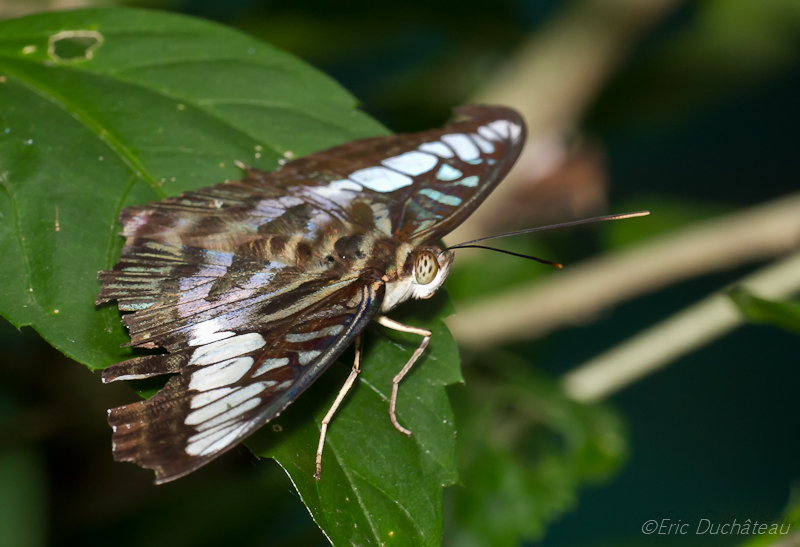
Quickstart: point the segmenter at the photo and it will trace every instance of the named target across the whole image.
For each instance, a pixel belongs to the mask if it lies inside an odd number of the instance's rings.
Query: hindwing
[[[108,414],[113,430],[114,459],[133,462],[156,471],[156,482],[165,482],[185,475],[233,446],[277,415],[301,393],[340,355],[370,320],[380,306],[383,284],[358,280],[292,315],[259,328],[244,329],[219,340],[192,347],[186,347],[169,354],[138,357],[104,369],[103,381],[142,378],[167,373],[178,373],[151,399],[113,409]]]

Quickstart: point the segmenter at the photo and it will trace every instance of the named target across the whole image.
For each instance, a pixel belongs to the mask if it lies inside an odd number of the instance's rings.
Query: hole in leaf
[[[104,39],[103,35],[96,31],[80,30],[75,31],[63,31],[53,35],[49,39],[48,55],[56,62],[65,63],[71,63],[91,60],[96,49],[103,43]]]

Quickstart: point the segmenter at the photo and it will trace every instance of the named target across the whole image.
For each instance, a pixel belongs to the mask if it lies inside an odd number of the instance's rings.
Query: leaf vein
[[[16,71],[6,66],[6,71],[23,85],[35,93],[68,113],[80,122],[103,142],[135,173],[139,176],[161,197],[166,197],[166,193],[156,184],[155,179],[131,150],[122,143],[99,122],[86,111],[64,96],[45,84],[32,80],[21,75]]]
[[[0,185],[4,188],[10,199],[12,210],[14,217],[15,230],[22,255],[28,289],[26,297],[28,302],[35,305],[39,305],[33,292],[31,281],[32,277],[30,267],[30,262],[25,247],[23,243],[19,212],[18,213],[17,199],[9,185],[7,179],[7,172],[0,174]]]
[[[119,222],[118,218],[122,210],[122,206],[135,185],[138,181],[138,178],[134,175],[122,194],[114,210],[114,216],[111,222],[110,230],[112,234],[115,234],[110,240],[106,265],[107,268],[112,268],[116,261],[117,257],[117,253],[114,252],[116,238],[116,228]]]
[[[377,484],[371,482],[361,474],[354,470],[353,473],[372,486],[380,493],[400,508],[407,516],[420,535],[424,538],[425,536],[424,529],[412,515],[410,511],[403,504],[388,493]],[[427,495],[427,491],[423,490],[426,495],[425,497],[430,506],[431,500]]]
[[[376,541],[376,545],[380,545],[380,536],[370,515],[359,491],[355,486],[351,473],[345,463],[339,455],[334,443],[329,440],[328,443],[340,467],[351,485],[351,488],[358,502],[374,536]]]
[[[197,107],[198,111],[228,128],[255,141],[255,142],[272,150],[278,155],[282,155],[283,151],[277,149],[274,145],[264,142],[249,132],[217,116],[208,110]],[[123,78],[109,78],[113,81],[122,82],[150,92],[175,102],[181,101],[188,102],[196,107],[194,103],[185,100],[168,94],[149,86]],[[45,94],[43,88],[41,94],[33,82],[29,83],[13,71],[8,72],[39,94],[73,115],[78,114],[66,108],[67,99],[62,97],[64,104],[60,103],[55,99],[58,95],[55,91],[49,90],[52,96]],[[147,177],[143,177],[151,188],[162,198],[168,195],[155,183],[155,178],[147,172],[142,164],[131,153],[131,159],[137,162],[141,167],[135,170],[143,174],[147,174]],[[105,142],[116,152],[109,142],[112,139],[116,141],[106,130],[107,139],[103,139],[102,133],[92,130],[98,137]],[[109,79],[108,75],[104,74],[92,73],[100,79]],[[120,156],[123,161],[127,163],[125,156]],[[22,61],[34,64],[39,64],[33,61]],[[87,121],[79,118],[85,125]],[[97,121],[98,127],[103,127]],[[92,129],[87,124],[87,128]]]
[[[426,448],[418,436],[412,434],[412,438],[422,452],[439,465],[441,469],[447,469],[447,463],[434,456],[433,453],[426,451]],[[361,378],[361,382],[365,384],[378,394],[384,401],[388,401],[390,399],[375,386],[365,379]],[[396,414],[402,416],[402,412],[396,410]]]
[[[278,70],[291,74],[291,72],[282,69],[281,65],[277,63],[269,63],[259,62],[255,59],[250,59],[246,60],[239,57],[215,57],[207,56],[202,58],[193,57],[181,58],[175,58],[167,60],[149,61],[127,65],[118,69],[110,70],[110,73],[121,75],[133,71],[143,69],[167,67],[178,65],[193,63],[204,63],[217,62],[236,63],[244,65],[250,65],[259,68]]]

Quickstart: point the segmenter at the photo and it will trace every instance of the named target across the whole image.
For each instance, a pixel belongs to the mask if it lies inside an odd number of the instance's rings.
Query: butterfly
[[[520,155],[527,132],[520,114],[505,107],[467,106],[455,110],[462,119],[441,129],[353,141],[287,163],[273,173],[247,168],[247,177],[121,211],[125,244],[115,267],[98,275],[103,285],[96,304],[116,300],[135,348],[164,348],[167,353],[136,357],[104,369],[103,382],[173,375],[153,398],[109,410],[114,458],[155,470],[157,484],[182,477],[230,449],[284,410],[355,341],[356,357],[351,374],[321,426],[315,474],[319,480],[326,431],[336,409],[360,371],[362,353],[360,335],[369,322],[420,335],[422,342],[393,380],[389,417],[399,431],[411,435],[395,418],[398,386],[430,342],[431,331],[399,323],[384,315],[406,300],[430,298],[442,285],[453,262],[453,252],[435,244],[467,218],[506,175]]]

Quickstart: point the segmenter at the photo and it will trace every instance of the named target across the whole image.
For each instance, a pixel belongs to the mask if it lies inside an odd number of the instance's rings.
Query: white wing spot
[[[443,158],[452,158],[454,155],[453,151],[447,146],[441,142],[436,141],[434,142],[424,143],[418,147],[418,150],[434,154]]]
[[[495,148],[490,142],[479,135],[474,133],[469,135],[475,143],[476,143],[483,153],[490,154],[494,152]]]
[[[264,346],[266,342],[260,334],[256,333],[249,333],[236,336],[202,346],[195,350],[188,365],[206,365],[215,363],[241,355],[249,353]]]
[[[192,436],[188,439],[188,443],[196,446],[201,444],[197,442],[203,440],[208,440],[208,442],[203,444],[207,445],[213,442],[217,439],[223,436],[228,432],[242,425],[238,423],[234,423],[232,424],[223,424],[213,428],[203,431]],[[190,449],[187,445],[187,451]]]
[[[385,166],[408,175],[417,176],[427,172],[435,167],[439,160],[436,156],[422,152],[414,151],[410,151],[395,157],[389,158],[380,162]]]
[[[208,421],[195,426],[196,431],[205,431],[218,426],[238,417],[238,416],[259,405],[261,399],[257,397],[250,399],[238,407],[232,408],[226,412]]]
[[[259,367],[253,375],[254,378],[272,370],[285,366],[289,363],[289,358],[274,358],[265,360]]]
[[[196,391],[206,391],[231,384],[241,379],[251,367],[254,361],[252,357],[240,357],[224,361],[198,370],[192,374],[189,389]]]
[[[281,383],[275,387],[275,391],[278,392],[288,388],[292,385],[293,381],[289,380],[290,381],[285,381]]]
[[[352,192],[356,192],[364,190],[362,186],[348,179],[343,179],[330,182],[328,185],[324,186],[313,187],[312,191],[321,196],[328,198],[347,197]]]
[[[188,343],[189,346],[202,346],[228,338],[232,337],[236,334],[231,331],[227,331],[217,332],[220,327],[219,318],[215,318],[197,324],[191,328],[191,338]]]
[[[477,186],[479,181],[479,177],[474,175],[465,178],[457,183],[457,184],[468,187],[475,187]]]
[[[335,325],[333,326],[316,331],[307,333],[300,333],[288,334],[284,337],[286,341],[292,343],[303,342],[314,339],[327,336],[332,336],[340,333],[345,328],[341,325]]]
[[[243,425],[231,432],[226,435],[202,451],[200,455],[212,454],[226,447],[233,442],[239,437],[241,431],[245,428],[247,424],[243,424]]]
[[[391,192],[410,185],[413,183],[413,179],[405,175],[384,167],[371,167],[356,171],[349,176],[350,179],[376,192]]]
[[[518,124],[505,120],[497,120],[488,124],[489,128],[504,138],[511,139],[515,141],[518,139],[521,132],[521,128]]]
[[[240,425],[236,423],[232,424],[228,423],[223,423],[215,427],[203,430],[196,434],[190,437],[188,440],[190,443],[206,438],[219,432],[220,430],[225,429],[230,430],[239,426]]]
[[[461,204],[462,200],[455,196],[448,195],[433,189],[429,188],[423,188],[419,193],[428,197],[436,201],[445,205],[453,206],[457,206]]]
[[[202,438],[189,443],[186,448],[187,454],[194,456],[202,456],[211,454],[225,447],[238,437],[239,433],[245,428],[247,424],[238,424],[238,423],[226,427]]]
[[[463,173],[459,170],[453,167],[448,164],[443,164],[438,171],[436,175],[436,178],[443,181],[450,181],[458,179],[462,177]]]
[[[449,134],[441,137],[441,140],[451,147],[462,160],[467,161],[478,159],[480,156],[480,152],[477,146],[470,138],[463,134]]]
[[[192,397],[191,401],[190,408],[195,409],[206,405],[230,393],[239,388],[231,388],[226,387],[198,394]]]
[[[491,130],[488,126],[482,126],[477,129],[480,136],[486,139],[491,141],[495,141],[502,140],[502,137],[495,132]]]
[[[491,129],[504,139],[508,139],[510,137],[509,130],[509,122],[506,120],[497,120],[487,125]]]
[[[148,373],[143,374],[134,374],[122,375],[114,377],[113,381],[130,380],[137,380],[152,377],[152,375]],[[110,382],[102,378],[101,383],[108,383]]]
[[[305,351],[297,352],[299,361],[301,365],[305,365],[309,363],[315,359],[319,354],[320,356],[321,351],[316,350],[314,351]]]
[[[224,397],[216,401],[190,413],[186,418],[184,423],[187,425],[195,425],[207,422],[213,418],[219,418],[235,410],[235,415],[240,415],[250,408],[241,409],[252,402],[261,400],[253,397],[262,392],[267,387],[265,382],[258,382],[236,390]]]

